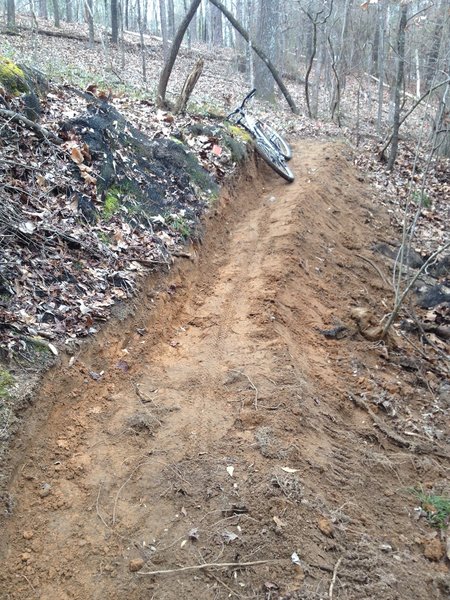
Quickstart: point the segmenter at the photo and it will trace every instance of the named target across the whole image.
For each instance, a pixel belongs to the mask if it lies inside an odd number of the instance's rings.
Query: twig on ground
[[[101,495],[102,482],[100,482],[100,484],[96,500],[96,511],[97,515],[105,526],[105,527],[110,528],[110,527],[106,522],[100,513],[99,503],[100,493]]]
[[[222,580],[212,573],[208,573],[208,576],[214,579],[221,585],[227,589],[230,593],[232,595],[238,598],[240,598],[239,594],[238,594],[233,590],[224,582]]]
[[[359,254],[355,254],[355,256],[363,260],[373,267],[377,272],[385,285],[389,288],[391,287],[390,283],[387,280],[382,272],[376,264],[369,259]]]
[[[146,464],[150,464],[146,461],[141,463],[140,463],[134,468],[129,476],[117,491],[114,503],[112,518],[112,525],[114,526],[116,522],[116,518],[117,506],[119,498],[120,495],[125,486],[128,484],[132,477],[138,469],[142,466]]]
[[[432,445],[421,445],[412,443],[394,431],[384,423],[384,421],[377,416],[366,402],[361,398],[349,393],[349,397],[356,406],[365,410],[369,414],[373,421],[375,426],[391,440],[395,444],[400,447],[405,448],[415,453],[430,454],[434,454],[440,457],[448,459],[450,458],[450,454],[441,449],[434,444]]]
[[[52,142],[56,144],[62,144],[64,141],[52,132],[44,128],[38,124],[30,120],[24,116],[20,114],[10,110],[0,108],[0,116],[7,118],[9,121],[17,123],[22,125],[35,132],[39,139],[44,139]]]
[[[139,572],[138,575],[149,575],[170,574],[183,572],[187,571],[208,569],[211,568],[241,568],[245,567],[271,563],[277,562],[285,559],[266,559],[268,560],[263,560],[238,563],[208,563],[197,565],[193,565],[174,569],[150,571],[148,572]]]
[[[28,577],[26,575],[22,574],[21,575],[27,582],[28,583],[35,594],[37,593],[36,589],[32,584]]]
[[[258,407],[258,389],[248,375],[247,375],[243,372],[236,369],[232,369],[232,372],[235,372],[247,378],[248,381],[250,385],[255,392],[254,405],[255,409],[259,408]]]
[[[342,557],[337,560],[337,561],[334,567],[333,572],[332,579],[330,583],[329,592],[329,599],[332,600],[333,596],[333,591],[337,576],[338,569],[342,561]]]

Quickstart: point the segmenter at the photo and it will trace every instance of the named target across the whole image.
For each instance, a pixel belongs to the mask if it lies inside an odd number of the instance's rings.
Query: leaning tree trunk
[[[399,131],[400,125],[401,93],[403,88],[404,78],[405,39],[405,33],[407,21],[407,14],[408,6],[405,4],[401,6],[401,11],[398,31],[397,44],[397,58],[398,64],[395,84],[394,101],[394,113],[391,149],[387,165],[387,170],[392,170],[398,153]]]
[[[161,108],[167,108],[166,97],[167,85],[182,41],[185,33],[189,25],[201,2],[201,0],[193,0],[193,1],[189,9],[180,25],[178,30],[173,40],[169,55],[162,70],[160,77],[157,94],[157,106]]]
[[[298,114],[298,110],[274,65],[264,52],[259,47],[254,44],[246,30],[242,26],[219,0],[210,0],[211,3],[221,10],[224,15],[235,29],[243,36],[247,43],[250,43],[255,53],[264,61],[284,96],[294,114]]]

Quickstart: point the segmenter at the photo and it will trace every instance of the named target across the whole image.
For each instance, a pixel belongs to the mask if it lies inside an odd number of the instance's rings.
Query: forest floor
[[[228,178],[217,205],[206,215],[204,240],[187,249],[193,260],[178,259],[168,273],[148,275],[125,317],[109,321],[71,356],[60,353],[57,364],[47,372],[10,448],[11,482],[3,500],[0,587],[0,600],[40,600],[222,598],[379,600],[447,598],[450,590],[448,518],[450,514],[450,390],[442,356],[446,344],[429,334],[433,347],[396,327],[385,343],[371,341],[368,332],[392,308],[393,294],[389,281],[394,261],[373,249],[399,244],[399,213],[394,205],[402,202],[411,160],[402,158],[397,172],[388,178],[369,156],[340,138],[338,128],[299,117],[279,118],[294,142],[294,184],[289,185],[250,157],[237,179]],[[421,250],[429,250],[445,236],[447,201],[437,175],[432,206],[421,218]],[[69,53],[87,65],[88,48],[74,41],[51,42],[53,55]],[[127,115],[149,129],[147,104],[115,98]],[[213,64],[225,89],[229,62]],[[32,52],[29,38],[16,42],[21,53]],[[232,105],[244,88],[242,82],[234,81]],[[41,57],[51,52],[42,41]],[[160,119],[156,126],[172,127]]]
[[[10,491],[15,503],[2,525],[2,599],[39,598],[43,600],[145,598],[259,598],[424,599],[447,597],[450,582],[444,538],[421,517],[419,493],[448,494],[448,409],[437,395],[438,378],[421,369],[406,370],[399,364],[407,349],[370,343],[351,325],[350,308],[362,304],[378,315],[391,296],[376,270],[357,255],[366,255],[368,242],[385,240],[390,228],[369,187],[359,180],[348,145],[313,141],[296,144],[293,162],[297,182],[289,186],[266,170],[249,169],[231,196],[224,195],[193,264],[178,266],[171,275],[149,282],[134,315],[120,324],[110,324],[74,360],[50,371],[14,451],[16,467]],[[442,407],[436,417],[447,436],[437,445],[412,431],[412,425],[427,423],[440,401]],[[347,325],[346,337],[334,340],[320,333],[340,321]],[[267,561],[253,566],[203,567],[215,563],[245,563]],[[105,373],[98,381],[88,376],[92,371]]]

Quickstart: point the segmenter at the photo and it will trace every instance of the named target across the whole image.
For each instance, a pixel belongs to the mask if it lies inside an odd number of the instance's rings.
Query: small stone
[[[44,483],[39,491],[39,495],[42,499],[43,498],[49,495],[51,490],[51,485],[47,483]]]
[[[129,563],[129,570],[132,572],[136,572],[138,571],[144,566],[145,562],[143,559],[131,559]]]
[[[333,537],[334,533],[334,529],[333,525],[327,518],[323,517],[321,517],[318,522],[318,526],[321,532],[328,537]]]
[[[444,545],[442,543],[437,537],[433,539],[425,542],[424,545],[424,556],[430,560],[435,561],[440,561],[444,557],[445,551]]]
[[[31,554],[29,552],[25,552],[21,554],[21,558],[22,562],[26,562],[31,559]]]
[[[25,530],[24,532],[23,530],[23,538],[27,540],[30,540],[33,536],[34,535],[33,531],[29,530]]]

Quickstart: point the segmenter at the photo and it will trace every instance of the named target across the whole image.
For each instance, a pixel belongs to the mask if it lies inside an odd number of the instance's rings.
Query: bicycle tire
[[[285,141],[283,137],[279,134],[269,125],[261,121],[260,120],[259,124],[261,128],[266,137],[275,145],[287,162],[292,158],[292,150],[289,144]]]
[[[255,136],[255,147],[257,152],[270,167],[280,176],[290,183],[294,182],[294,175],[285,162],[283,155],[278,150],[278,148],[274,147],[268,140],[262,136]]]

